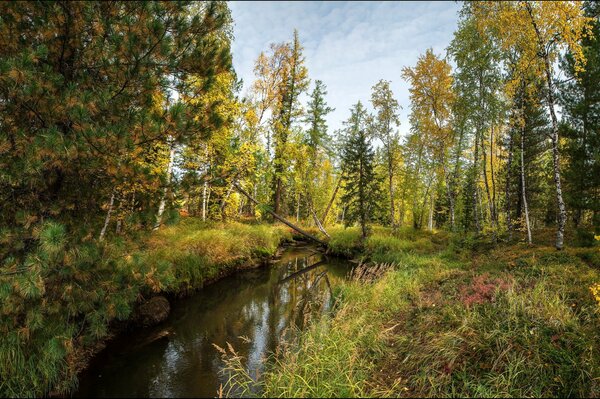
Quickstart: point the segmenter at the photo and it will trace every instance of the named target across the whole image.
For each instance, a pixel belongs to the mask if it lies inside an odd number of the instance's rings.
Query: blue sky
[[[260,52],[268,49],[270,43],[291,40],[294,28],[298,29],[304,50],[312,88],[314,80],[321,79],[328,87],[327,102],[336,109],[328,118],[330,133],[340,127],[349,114],[349,108],[359,100],[370,107],[371,87],[381,79],[390,80],[392,89],[402,107],[400,132],[404,134],[409,130],[408,116],[410,103],[408,85],[401,77],[401,71],[404,66],[414,66],[419,55],[430,47],[438,54],[444,55],[457,25],[458,13],[461,5],[455,2],[229,2],[234,21],[233,63],[238,76],[244,80],[244,93],[254,79],[253,65]]]

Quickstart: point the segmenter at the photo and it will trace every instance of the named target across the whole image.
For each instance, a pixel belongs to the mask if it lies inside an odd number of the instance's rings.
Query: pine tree
[[[306,141],[307,145],[311,148],[312,158],[316,157],[316,152],[320,149],[327,149],[329,145],[329,138],[327,131],[326,115],[336,110],[328,106],[325,99],[327,92],[326,85],[320,80],[316,80],[314,88],[310,96],[306,113],[305,122],[308,126]]]
[[[229,44],[223,37],[230,26],[229,11],[225,2],[190,3],[132,2],[31,2],[27,3],[1,3],[0,8],[0,89],[2,96],[0,103],[0,197],[0,225],[12,229],[16,241],[31,241],[35,228],[48,219],[59,221],[82,236],[89,234],[97,237],[112,208],[125,209],[135,192],[135,202],[150,213],[147,222],[152,223],[160,201],[169,155],[169,139],[179,145],[198,135],[205,137],[210,131],[202,119],[193,117],[202,113],[190,101],[168,104],[169,94],[174,86],[182,98],[195,98],[203,95],[214,82],[214,76],[232,68]],[[200,86],[193,84],[194,78],[203,82]],[[158,165],[147,160],[160,160]]]

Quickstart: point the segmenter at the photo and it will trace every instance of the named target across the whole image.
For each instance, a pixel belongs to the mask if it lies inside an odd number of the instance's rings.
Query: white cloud
[[[408,84],[401,79],[401,71],[404,66],[414,66],[419,55],[431,46],[436,53],[444,55],[456,26],[460,4],[443,2],[230,2],[235,25],[233,50],[234,66],[239,76],[244,79],[245,88],[254,80],[253,69],[254,61],[260,52],[267,49],[270,43],[291,40],[294,28],[298,29],[311,79],[321,79],[328,87],[328,103],[336,109],[327,120],[331,131],[341,127],[343,122],[349,116],[349,108],[359,100],[369,106],[371,87],[380,79],[390,80],[396,97],[404,109],[401,113],[402,124],[400,130],[405,134],[408,130],[409,99]]]

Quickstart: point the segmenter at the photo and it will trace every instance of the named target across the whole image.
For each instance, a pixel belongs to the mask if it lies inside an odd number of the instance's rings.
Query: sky
[[[406,66],[413,67],[427,48],[432,48],[436,54],[444,56],[457,26],[458,14],[461,5],[454,2],[243,2],[229,2],[234,22],[233,63],[238,77],[244,80],[243,95],[254,80],[253,65],[260,52],[268,50],[270,44],[292,40],[294,29],[298,29],[311,82],[310,92],[316,79],[324,81],[328,91],[326,99],[329,105],[336,110],[327,116],[330,133],[342,126],[342,122],[348,118],[350,107],[358,101],[370,108],[371,89],[380,79],[391,80],[391,88],[402,108],[400,132],[404,135],[411,129],[407,118],[410,112],[409,86],[401,77],[402,68]]]

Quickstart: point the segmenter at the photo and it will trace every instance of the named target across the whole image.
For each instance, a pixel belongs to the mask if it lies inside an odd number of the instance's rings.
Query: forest
[[[273,43],[254,56],[254,81],[241,81],[233,67],[234,19],[227,1],[119,2],[1,2],[0,8],[0,397],[62,396],[106,396],[108,391],[82,391],[84,372],[101,350],[110,352],[115,337],[141,336],[140,315],[145,305],[161,297],[172,307],[232,278],[246,279],[244,288],[259,290],[248,268],[282,266],[291,247],[303,245],[321,258],[312,271],[327,263],[329,272],[310,274],[298,269],[278,282],[303,281],[303,287],[284,288],[300,295],[326,283],[319,297],[278,308],[287,327],[280,330],[270,321],[269,350],[260,366],[244,350],[260,343],[251,333],[228,333],[234,338],[205,342],[218,370],[217,382],[198,381],[212,396],[329,397],[515,396],[520,397],[600,397],[600,5],[593,1],[469,1],[461,3],[455,31],[443,54],[424,47],[415,65],[398,65],[397,78],[409,85],[409,134],[400,134],[400,104],[389,80],[381,79],[348,110],[342,128],[329,128],[328,83],[310,77],[302,33],[291,26],[288,41]],[[170,345],[185,334],[163,333],[146,346],[166,358]],[[114,392],[129,396],[203,396],[202,391],[131,391]],[[238,322],[216,312],[220,330],[237,329]],[[347,265],[339,279],[334,279],[328,262]],[[205,301],[203,310],[216,308],[219,301]],[[292,327],[294,316],[304,321]]]

